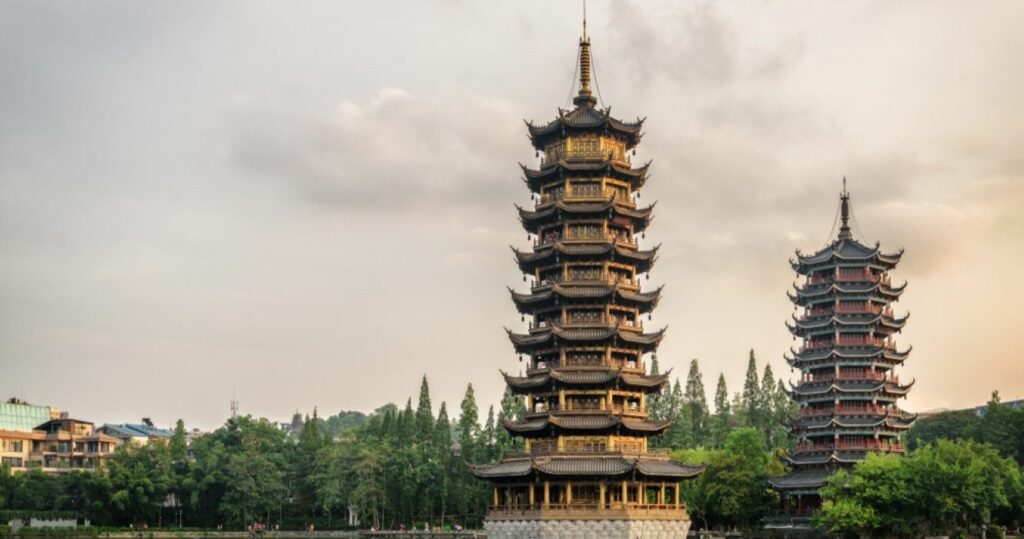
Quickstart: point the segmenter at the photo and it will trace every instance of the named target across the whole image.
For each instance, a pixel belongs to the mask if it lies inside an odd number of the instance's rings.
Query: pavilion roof
[[[528,273],[533,271],[538,265],[550,264],[553,259],[559,256],[576,259],[603,257],[611,254],[613,260],[619,260],[636,266],[637,272],[642,273],[649,270],[657,257],[658,245],[649,250],[639,250],[623,248],[615,244],[612,240],[600,239],[593,242],[584,244],[568,243],[560,240],[533,252],[521,251],[512,247],[521,270]]]
[[[570,133],[577,132],[596,132],[607,133],[625,140],[627,149],[638,144],[642,136],[643,119],[638,118],[635,122],[627,123],[612,117],[610,113],[610,108],[601,109],[591,106],[584,105],[577,107],[570,111],[559,109],[557,118],[546,124],[537,125],[532,122],[526,122],[531,140],[536,149],[543,150],[550,141],[563,137]]]
[[[519,334],[506,329],[510,339],[519,353],[528,353],[528,350],[540,345],[545,345],[557,338],[567,341],[582,342],[601,342],[615,339],[621,342],[640,345],[653,349],[662,339],[666,330],[665,328],[652,333],[640,333],[624,329],[616,325],[587,328],[564,328],[556,324],[543,331],[527,334]]]
[[[651,220],[653,212],[654,204],[644,208],[635,209],[615,201],[614,197],[610,196],[604,200],[597,202],[567,202],[562,198],[540,209],[534,210],[528,210],[516,205],[517,210],[524,227],[532,232],[538,223],[554,220],[560,216],[599,215],[603,216],[609,214],[630,220],[634,225],[634,232],[641,232]]]
[[[557,299],[560,303],[566,300],[592,300],[604,298],[614,298],[626,305],[634,305],[640,307],[640,315],[648,312],[654,308],[659,301],[662,287],[646,292],[635,292],[625,289],[618,285],[609,284],[578,286],[569,286],[556,284],[544,290],[529,294],[518,293],[509,288],[512,299],[521,313],[530,313],[535,308],[553,302]]]
[[[497,463],[481,465],[469,465],[471,472],[479,478],[522,477],[529,475],[533,472],[553,476],[621,476],[635,472],[648,478],[690,478],[698,476],[704,471],[704,467],[685,464],[663,458],[628,457],[614,454],[596,455],[575,455],[555,455],[509,458]]]
[[[548,163],[538,169],[532,169],[520,163],[525,182],[531,190],[538,191],[544,185],[568,177],[579,177],[590,175],[615,178],[629,183],[634,189],[638,189],[646,183],[651,160],[637,167],[626,166],[610,158],[602,160],[574,161],[561,160]]]
[[[670,372],[657,375],[645,375],[626,373],[619,369],[610,368],[606,370],[572,370],[552,368],[546,372],[529,376],[514,376],[502,372],[508,386],[514,390],[526,391],[538,388],[551,386],[555,381],[565,385],[603,385],[618,381],[624,385],[652,390],[657,390],[667,383]]]
[[[874,265],[887,269],[894,268],[898,263],[904,251],[902,249],[893,253],[885,253],[880,250],[880,244],[876,243],[874,247],[869,247],[852,238],[839,238],[826,247],[810,255],[803,255],[800,250],[796,250],[797,260],[791,260],[791,264],[794,270],[801,274],[838,265],[844,266],[865,265]]]

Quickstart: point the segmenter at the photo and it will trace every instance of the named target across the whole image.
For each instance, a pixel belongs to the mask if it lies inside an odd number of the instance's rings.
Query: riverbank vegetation
[[[361,527],[479,526],[489,501],[488,486],[469,475],[466,463],[490,462],[523,447],[501,427],[503,420],[524,414],[523,402],[506,393],[497,407],[481,412],[471,384],[456,411],[450,411],[444,402],[435,410],[425,377],[416,400],[384,405],[371,413],[345,412],[325,418],[307,417],[300,433],[289,434],[276,423],[246,416],[229,419],[223,426],[187,444],[185,425],[179,421],[171,442],[120,447],[102,472],[48,476],[36,471],[14,474],[0,469],[0,510],[41,516],[63,511],[89,520],[93,525],[243,529],[252,521],[283,529],[341,529],[349,526],[349,511],[357,515]],[[1012,410],[994,399],[983,416],[957,412],[920,421],[907,438],[914,451],[907,457],[875,456],[831,481],[825,493],[827,500],[817,522],[839,534],[898,534],[987,526],[993,530],[1021,525],[1021,466],[1024,449],[1024,409]],[[675,459],[707,466],[704,475],[682,487],[696,528],[754,528],[778,506],[777,494],[768,487],[767,478],[786,473],[780,457],[790,448],[784,425],[795,412],[782,383],[767,365],[761,371],[752,352],[742,390],[730,394],[723,376],[719,376],[709,405],[698,361],[692,361],[686,375],[648,403],[654,418],[674,420],[672,428],[652,444],[671,449]]]

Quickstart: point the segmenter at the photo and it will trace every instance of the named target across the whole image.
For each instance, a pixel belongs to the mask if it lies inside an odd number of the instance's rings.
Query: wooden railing
[[[836,414],[855,415],[883,415],[887,413],[887,409],[879,405],[868,405],[859,406],[851,405],[840,405],[832,407],[815,408],[811,407],[805,407],[800,410],[800,417],[815,417],[828,416]]]
[[[811,286],[831,284],[838,282],[872,282],[881,283],[887,285],[891,285],[891,280],[889,276],[885,274],[875,274],[868,270],[860,271],[847,271],[841,270],[835,274],[825,275],[815,275],[808,278],[806,284]]]
[[[842,381],[884,381],[894,383],[898,383],[899,379],[897,375],[871,371],[849,372],[841,372],[837,375],[833,373],[821,374],[807,374],[802,377],[802,382],[819,382]]]
[[[866,440],[858,442],[844,442],[822,443],[800,442],[795,447],[796,452],[812,452],[837,450],[858,451],[870,451],[903,452],[905,449],[901,443],[888,442],[884,442],[880,440]]]
[[[882,347],[890,350],[895,349],[895,343],[891,340],[875,337],[839,337],[841,338],[830,340],[814,340],[806,342],[800,351],[809,351],[827,348],[835,346],[842,347]]]

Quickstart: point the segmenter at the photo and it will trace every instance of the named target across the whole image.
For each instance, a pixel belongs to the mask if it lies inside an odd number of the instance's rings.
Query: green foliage
[[[697,449],[673,453],[673,457],[688,463],[700,463],[705,465],[705,472],[695,480],[682,482],[682,491],[692,516],[703,528],[716,527],[749,527],[755,525],[776,504],[777,496],[768,486],[770,455],[759,432],[750,428],[743,428],[730,433],[725,442],[724,449],[716,450]]]
[[[894,455],[871,454],[855,466],[852,473],[836,473],[821,492],[827,500],[817,518],[817,523],[835,533],[854,534],[880,534],[907,537],[941,533],[951,533],[997,522],[1019,524],[1021,519],[1020,500],[1024,491],[1020,468],[1010,459],[1002,456],[991,446],[970,441],[943,441],[922,447],[904,458]]]

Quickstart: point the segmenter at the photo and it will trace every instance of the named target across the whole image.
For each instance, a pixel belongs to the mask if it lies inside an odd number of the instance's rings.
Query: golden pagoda
[[[585,20],[578,55],[579,87],[572,110],[560,110],[555,120],[540,126],[527,121],[529,137],[541,160],[538,169],[523,166],[524,180],[535,201],[534,209],[518,208],[520,220],[534,242],[532,251],[513,250],[520,269],[531,283],[528,293],[509,290],[515,306],[530,321],[528,333],[507,332],[517,353],[529,357],[525,375],[504,375],[510,391],[526,399],[526,416],[505,422],[504,429],[525,440],[525,452],[505,455],[499,463],[471,466],[472,473],[493,483],[492,502],[484,523],[490,538],[589,537],[685,537],[690,525],[679,482],[700,475],[702,468],[672,461],[667,451],[648,448],[648,437],[665,432],[670,422],[649,419],[646,396],[661,391],[668,381],[667,374],[648,375],[645,358],[655,352],[665,330],[646,331],[641,318],[658,304],[661,288],[642,290],[640,274],[650,273],[658,249],[641,249],[638,241],[650,223],[653,206],[639,207],[636,200],[646,180],[649,163],[634,168],[629,155],[641,140],[643,120],[625,122],[612,117],[608,108],[600,108],[591,88],[592,60]]]

